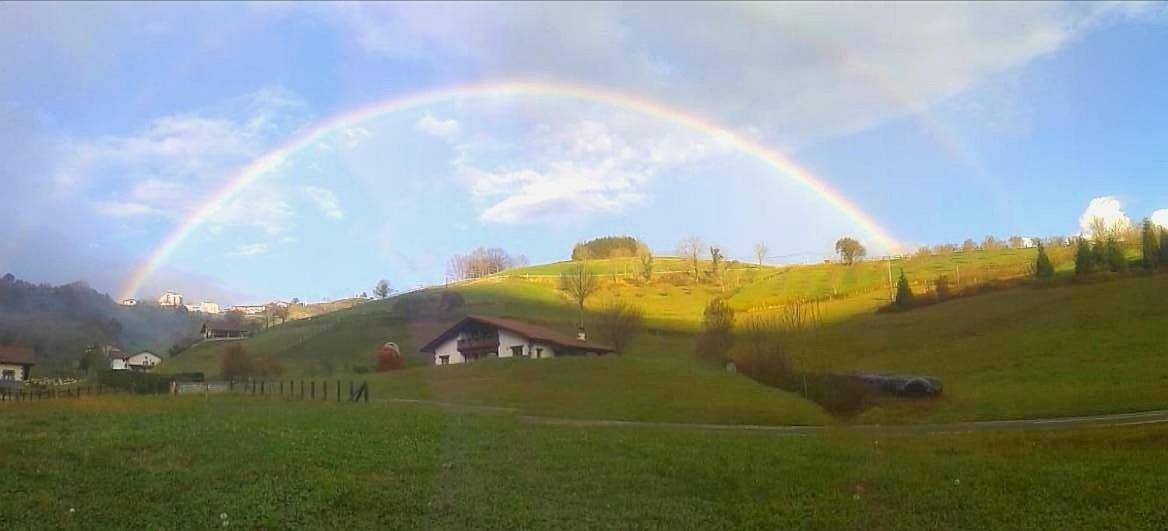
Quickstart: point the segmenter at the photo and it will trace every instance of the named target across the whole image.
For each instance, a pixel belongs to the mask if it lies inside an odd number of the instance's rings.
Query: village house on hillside
[[[183,297],[181,294],[174,292],[164,292],[158,299],[158,305],[165,307],[174,307],[183,306]]]
[[[163,361],[161,357],[149,351],[143,351],[136,354],[129,354],[115,348],[110,350],[108,354],[110,370],[129,370],[137,372],[148,372]]]
[[[490,358],[524,357],[538,359],[569,355],[597,355],[611,353],[615,349],[586,341],[584,337],[572,337],[543,327],[512,319],[484,316],[471,315],[458,322],[424,345],[420,350],[433,355],[434,365],[448,365]]]
[[[250,335],[250,331],[243,323],[235,324],[224,321],[206,321],[202,326],[200,333],[204,340],[220,340],[243,339]]]
[[[35,363],[33,350],[27,347],[13,346],[0,346],[0,387],[9,389],[21,387],[29,378],[31,368]]]

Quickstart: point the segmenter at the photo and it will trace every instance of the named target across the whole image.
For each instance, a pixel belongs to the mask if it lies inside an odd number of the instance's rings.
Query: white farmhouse
[[[220,306],[214,302],[204,301],[199,304],[199,309],[202,313],[211,314],[216,314],[220,313]]]
[[[588,342],[582,337],[574,338],[549,329],[513,319],[472,315],[465,318],[444,331],[419,350],[432,354],[435,365],[455,364],[490,358],[521,357],[539,359],[570,355],[599,355],[613,352],[613,348]]]
[[[137,306],[139,301],[133,298],[122,299],[119,303],[120,305],[130,307]]]
[[[0,388],[13,389],[19,389],[28,378],[31,367],[35,364],[34,357],[34,352],[31,348],[14,346],[0,346]]]
[[[158,305],[165,307],[177,307],[183,305],[183,296],[176,292],[171,292],[169,291],[162,294],[158,299]]]

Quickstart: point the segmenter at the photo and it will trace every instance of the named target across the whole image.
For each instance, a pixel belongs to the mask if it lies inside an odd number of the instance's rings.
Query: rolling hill
[[[1035,252],[1029,249],[1006,250],[916,257],[891,263],[827,264],[782,267],[736,266],[723,287],[690,281],[685,274],[664,275],[647,284],[625,275],[631,259],[593,260],[595,270],[607,275],[602,290],[587,303],[592,309],[612,300],[625,300],[645,309],[646,329],[621,358],[566,359],[537,363],[508,360],[437,369],[415,354],[418,345],[466,313],[511,316],[571,333],[576,312],[555,290],[556,276],[569,262],[522,268],[445,289],[462,297],[466,304],[452,311],[437,311],[431,303],[443,290],[415,292],[273,327],[242,343],[254,355],[271,354],[285,366],[287,377],[318,377],[371,370],[379,343],[394,340],[410,355],[410,368],[398,373],[368,376],[379,395],[517,408],[530,414],[645,420],[806,423],[827,421],[823,411],[799,397],[698,362],[692,346],[706,300],[725,295],[743,319],[767,313],[787,300],[817,298],[827,319],[815,335],[811,369],[839,373],[862,371],[922,373],[940,376],[946,383],[946,396],[934,402],[883,400],[859,417],[863,421],[905,421],[979,419],[1131,410],[1163,404],[1168,397],[1156,368],[1164,363],[1155,347],[1156,321],[1134,316],[1128,303],[1147,293],[1163,292],[1166,276],[1147,276],[1079,286],[1060,281],[1049,285],[1016,287],[898,314],[877,314],[872,311],[887,301],[887,271],[902,269],[923,289],[929,279],[960,272],[962,287],[990,279],[1025,277]],[[220,343],[204,343],[164,363],[163,371],[217,373]],[[1106,315],[1110,326],[1097,326],[1084,337],[1083,315]],[[1163,305],[1149,304],[1142,310],[1162,319],[1168,312]],[[685,264],[661,258],[663,272],[679,271]],[[1069,253],[1054,251],[1056,266],[1067,269]],[[1126,362],[1116,363],[1110,350],[1125,352]]]

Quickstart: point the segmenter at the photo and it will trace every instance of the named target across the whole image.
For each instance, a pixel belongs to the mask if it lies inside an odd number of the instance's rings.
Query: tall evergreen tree
[[[1159,262],[1161,266],[1168,266],[1168,228],[1160,228],[1159,247]]]
[[[1077,241],[1077,248],[1075,258],[1075,276],[1083,276],[1091,274],[1095,271],[1095,256],[1088,241],[1080,236]]]
[[[1054,267],[1046,252],[1043,244],[1036,239],[1037,243],[1037,256],[1035,266],[1035,276],[1038,278],[1048,278],[1054,275]]]
[[[898,309],[908,309],[912,304],[914,296],[903,270],[902,269],[898,280],[894,304]]]
[[[1160,234],[1155,225],[1153,225],[1150,219],[1144,218],[1141,229],[1141,243],[1144,267],[1150,269],[1154,269],[1160,265]]]

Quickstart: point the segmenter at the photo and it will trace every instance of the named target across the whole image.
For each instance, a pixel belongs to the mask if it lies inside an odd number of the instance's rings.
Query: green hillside
[[[919,257],[888,263],[826,264],[778,268],[738,266],[739,280],[727,275],[721,287],[677,274],[646,283],[621,276],[605,278],[602,289],[587,302],[590,311],[614,300],[627,301],[645,310],[645,329],[622,357],[526,363],[522,359],[434,369],[415,349],[455,319],[469,313],[510,316],[573,334],[576,311],[556,290],[556,276],[538,276],[563,269],[567,262],[518,270],[446,288],[462,296],[466,304],[453,312],[438,312],[424,304],[437,298],[441,288],[412,293],[278,326],[241,343],[254,355],[273,355],[284,365],[286,378],[313,377],[368,371],[375,363],[376,347],[387,340],[399,343],[415,368],[392,374],[367,376],[387,396],[517,408],[527,414],[597,418],[756,423],[825,422],[822,410],[795,395],[775,390],[696,360],[693,341],[707,300],[725,295],[738,310],[738,323],[769,314],[786,301],[818,297],[824,324],[813,337],[808,369],[839,374],[863,371],[929,374],[944,379],[945,396],[937,401],[879,400],[858,421],[908,421],[978,419],[1106,412],[1158,407],[1168,404],[1164,353],[1168,300],[1163,297],[1143,305],[1132,303],[1165,291],[1166,276],[1139,277],[1075,286],[1061,280],[1043,287],[1023,286],[967,297],[899,314],[878,314],[873,311],[886,302],[888,267],[906,272],[921,292],[938,276],[950,276],[957,287],[974,291],[987,281],[1025,277],[1035,253],[1024,249]],[[217,373],[221,343],[203,343],[164,363],[163,371]],[[591,261],[597,271],[619,271],[626,259]],[[1071,267],[1065,248],[1051,252],[1059,269]]]

